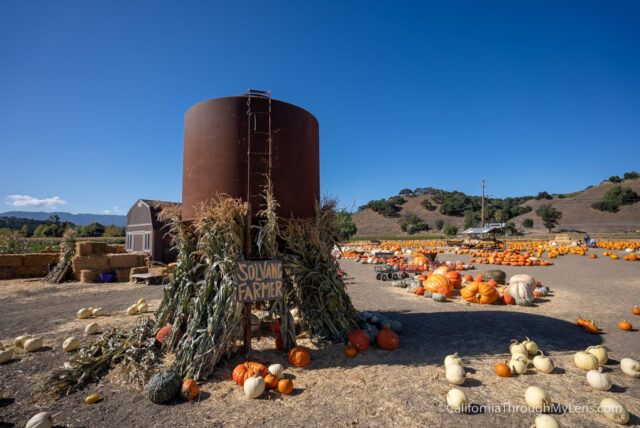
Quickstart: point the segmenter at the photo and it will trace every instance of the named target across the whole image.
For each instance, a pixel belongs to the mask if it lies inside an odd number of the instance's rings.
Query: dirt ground
[[[503,267],[508,276],[518,272],[528,273],[550,287],[554,295],[540,300],[534,307],[461,305],[459,299],[443,303],[411,294],[374,279],[373,267],[345,260],[342,264],[349,276],[348,289],[357,310],[376,310],[403,324],[399,347],[391,352],[373,347],[351,359],[345,358],[343,344],[313,343],[303,338],[300,343],[311,350],[312,363],[306,368],[288,367],[285,354],[275,351],[274,338],[268,333],[254,340],[250,360],[284,365],[296,388],[290,397],[272,393],[259,400],[246,401],[240,388],[229,379],[233,366],[246,359],[239,354],[221,365],[214,376],[201,385],[202,394],[199,401],[154,405],[139,390],[105,381],[38,408],[29,395],[40,376],[62,365],[68,356],[61,348],[62,340],[73,334],[87,341],[82,329],[89,321],[74,318],[80,307],[102,306],[109,315],[96,320],[102,327],[132,324],[136,317],[124,314],[127,306],[144,297],[155,310],[162,296],[162,287],[120,283],[43,285],[38,280],[0,281],[0,341],[7,346],[18,335],[26,333],[43,336],[45,347],[39,352],[18,355],[9,363],[0,365],[0,427],[23,426],[32,414],[45,410],[52,412],[58,425],[71,427],[156,426],[426,426],[529,427],[536,415],[525,412],[524,392],[530,384],[544,388],[559,407],[556,417],[562,426],[581,427],[616,426],[584,406],[597,406],[603,397],[614,397],[624,403],[631,414],[630,426],[640,426],[640,379],[633,379],[620,372],[619,361],[625,357],[640,359],[640,332],[623,332],[616,324],[624,318],[640,327],[640,317],[631,314],[630,307],[640,303],[640,264],[601,257],[597,259],[570,255],[557,258],[553,267]],[[536,373],[534,369],[521,376],[500,379],[493,372],[493,366],[507,358],[509,341],[513,338],[522,340],[527,335],[555,362],[556,370],[550,374]],[[463,356],[468,379],[459,387],[480,407],[469,415],[442,411],[449,385],[444,378],[443,358],[456,351]],[[586,383],[585,373],[573,366],[573,353],[596,343],[608,347],[610,359],[605,369],[615,385],[610,392],[593,391]],[[604,332],[596,336],[587,334],[574,324],[579,315],[594,319]],[[92,406],[84,403],[84,397],[97,392],[105,398]],[[442,253],[441,260],[467,260],[468,256]],[[489,265],[477,265],[476,273],[490,269]]]

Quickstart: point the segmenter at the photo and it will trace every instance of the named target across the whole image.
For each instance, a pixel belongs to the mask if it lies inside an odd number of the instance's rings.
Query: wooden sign
[[[282,262],[275,260],[263,260],[261,261],[240,261],[238,264],[238,300],[241,302],[253,302],[283,299],[283,285]]]

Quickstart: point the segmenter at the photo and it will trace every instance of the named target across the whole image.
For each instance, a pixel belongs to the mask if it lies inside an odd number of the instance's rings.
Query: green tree
[[[611,182],[615,183],[619,183],[623,180],[618,176],[611,176],[608,180]]]
[[[495,212],[493,216],[496,221],[501,223],[505,222],[508,218],[508,216],[506,212],[501,210],[499,210]]]
[[[29,235],[29,230],[28,225],[24,224],[20,230],[20,234],[24,237],[28,237]]]
[[[97,222],[95,222],[90,224],[78,227],[77,232],[79,237],[102,237],[105,232],[105,226]]]
[[[552,199],[552,197],[548,192],[544,191],[542,191],[537,195],[535,199],[539,200],[544,199],[548,200]]]
[[[436,219],[435,225],[437,230],[442,230],[442,229],[444,225],[444,221],[442,219],[438,219],[437,221]]]
[[[623,177],[625,180],[630,179],[636,179],[640,177],[640,173],[639,173],[636,171],[632,171],[630,172],[626,172]]]
[[[511,221],[507,221],[505,225],[505,229],[504,230],[510,234],[515,234],[516,230],[516,228],[515,223]]]
[[[411,195],[412,193],[411,189],[405,188],[399,192],[399,195],[405,196]]]
[[[457,235],[458,231],[458,228],[453,224],[448,224],[442,229],[443,233],[447,236],[453,236]]]
[[[349,240],[349,238],[357,233],[357,228],[355,223],[352,218],[351,214],[344,210],[337,212],[336,217],[338,224],[338,232],[341,240],[345,241]]]
[[[614,186],[605,193],[602,201],[599,201],[592,204],[591,207],[602,211],[617,212],[620,206],[633,204],[639,201],[640,199],[637,193],[633,191],[630,187],[622,187],[618,185]]]
[[[534,222],[533,219],[527,218],[528,219],[524,219],[522,225],[523,223],[523,227],[530,228],[531,228],[534,226]]]
[[[438,207],[434,205],[427,199],[426,199],[421,202],[422,207],[429,211],[436,211],[434,210]]]
[[[120,226],[112,225],[108,225],[110,226],[106,226],[104,232],[102,236],[105,237],[121,237],[125,236],[125,228]]]
[[[18,231],[6,229],[2,229],[0,232],[0,254],[17,254],[28,253],[29,251],[28,247],[25,241]]]
[[[476,227],[479,225],[480,221],[480,214],[476,211],[469,210],[465,212],[464,224],[464,228],[467,229],[472,227]]]
[[[562,217],[562,213],[554,208],[550,205],[541,205],[535,212],[537,216],[541,217],[543,224],[551,233],[551,229],[557,225],[559,221]]]

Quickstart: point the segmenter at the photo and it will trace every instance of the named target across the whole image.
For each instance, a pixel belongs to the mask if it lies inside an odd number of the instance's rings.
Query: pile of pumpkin
[[[542,252],[538,252],[535,257],[530,253],[521,254],[519,251],[513,250],[508,250],[506,251],[496,251],[488,253],[482,253],[482,256],[477,258],[471,258],[469,262],[475,262],[477,263],[488,264],[518,266],[548,266],[554,263],[544,260],[538,260],[542,256]]]
[[[554,371],[554,363],[550,358],[545,356],[534,341],[527,338],[521,343],[513,339],[509,349],[511,356],[511,360],[496,364],[494,369],[496,374],[501,377],[510,377],[514,374],[522,375],[528,372],[528,366],[532,363],[537,372],[548,374]],[[602,371],[600,366],[608,362],[608,354],[605,348],[599,345],[590,347],[574,354],[574,364],[581,369],[587,371],[586,378],[588,384],[596,390],[607,391],[612,388],[612,382],[608,375]],[[629,415],[624,404],[614,398],[604,398],[600,404],[600,410],[607,419],[620,424],[626,424],[629,420]],[[552,401],[548,393],[538,386],[529,386],[525,392],[525,401],[530,408],[545,412],[552,409]],[[446,372],[445,376],[448,382],[457,385],[462,385],[465,381],[465,372],[462,359],[455,353],[446,357],[444,362]],[[453,388],[447,394],[446,398],[449,408],[453,410],[464,411],[469,402],[467,395],[461,389]],[[626,374],[635,378],[640,378],[640,362],[629,358],[623,358],[620,362],[621,370]],[[557,420],[552,415],[539,415],[536,419],[535,427],[559,427]],[[534,360],[528,360],[532,355]]]
[[[368,351],[369,345],[377,344],[379,348],[387,350],[395,350],[399,344],[399,334],[402,329],[402,325],[399,321],[391,320],[383,315],[375,311],[365,311],[361,313],[361,317],[364,321],[360,329],[355,329],[349,334],[347,347],[345,349],[345,355],[350,358],[355,357],[358,352]]]

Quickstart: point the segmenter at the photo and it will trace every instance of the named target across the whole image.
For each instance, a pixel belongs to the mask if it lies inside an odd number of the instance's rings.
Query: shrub
[[[618,176],[612,176],[607,180],[613,183],[619,183],[623,180]]]
[[[0,254],[17,254],[28,253],[29,251],[28,247],[26,242],[18,231],[6,229],[2,229],[0,232]]]
[[[443,229],[443,233],[447,236],[453,236],[457,235],[458,231],[458,229],[455,225],[451,224],[447,224]]]
[[[625,180],[632,179],[636,179],[640,177],[640,173],[639,173],[636,171],[632,171],[630,172],[626,172],[623,177]]]
[[[442,230],[442,229],[444,225],[444,221],[441,219],[437,219],[435,223],[435,226],[437,230]]]
[[[429,200],[425,199],[425,200],[421,202],[422,207],[429,211],[433,211],[438,207],[434,205]]]
[[[550,232],[553,227],[558,224],[559,220],[562,216],[562,213],[554,208],[550,205],[541,205],[535,212],[542,220],[544,225]]]
[[[522,225],[523,223],[523,227],[530,228],[531,228],[534,226],[534,222],[533,219],[527,218],[529,219],[524,219]]]

